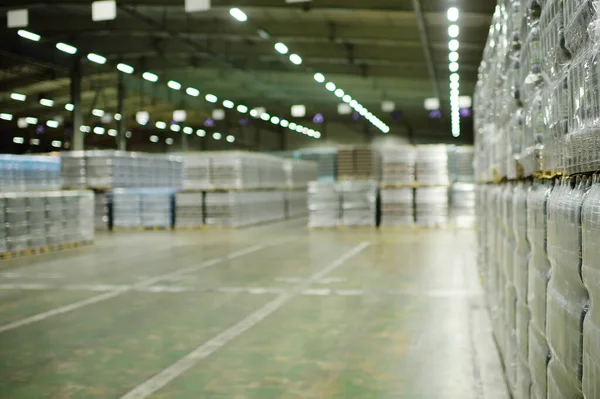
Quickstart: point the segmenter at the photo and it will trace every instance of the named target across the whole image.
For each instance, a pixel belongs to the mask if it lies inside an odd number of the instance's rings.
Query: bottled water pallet
[[[0,259],[4,260],[8,260],[21,257],[34,255],[38,255],[70,249],[74,249],[93,244],[93,241],[80,241],[76,242],[66,243],[54,245],[50,245],[37,248],[31,248],[15,251],[8,251],[0,253]]]
[[[117,226],[113,226],[112,231],[119,232],[134,232],[139,231],[137,232],[146,231],[168,231],[173,229],[173,227],[169,226],[135,226],[125,227]]]

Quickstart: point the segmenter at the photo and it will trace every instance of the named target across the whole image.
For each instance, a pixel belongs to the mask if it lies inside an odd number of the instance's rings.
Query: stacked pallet
[[[341,199],[335,182],[317,181],[309,183],[308,192],[309,227],[313,227],[317,228],[324,227],[337,227],[341,219]]]
[[[379,180],[381,169],[380,156],[378,151],[372,148],[352,147],[343,147],[338,150],[338,156],[337,175],[339,180]]]
[[[448,148],[444,145],[423,145],[417,146],[416,169],[416,182],[417,188],[415,194],[415,212],[417,225],[424,227],[438,227],[447,225],[449,220],[449,192],[448,188],[450,180],[448,168]]]
[[[26,250],[51,249],[70,244],[92,242],[94,237],[93,202],[93,193],[86,191],[59,191],[43,192],[38,191],[34,192],[16,192],[0,194],[0,206],[2,210],[0,214],[0,252],[18,252]]]
[[[312,149],[304,149],[297,152],[296,157],[303,160],[313,162],[317,164],[317,168],[318,180],[333,182],[337,180],[338,156],[338,152],[336,148],[316,148]]]
[[[414,225],[414,193],[416,158],[416,148],[413,146],[389,146],[381,150],[381,163],[382,167],[381,178],[381,222],[382,226],[410,226]]]
[[[172,227],[173,221],[173,199],[175,194],[174,190],[170,189],[116,189],[112,191],[111,196],[113,220],[112,223],[115,228],[124,228],[128,229],[133,228],[167,229]]]
[[[175,226],[178,228],[198,228],[204,225],[204,192],[178,192],[175,196]]]
[[[342,210],[342,214],[341,225],[348,227],[375,227],[377,224],[377,198],[378,186],[376,181],[347,181],[338,183],[337,189],[341,196]]]
[[[206,215],[205,222],[207,226],[242,227],[257,224],[282,220],[285,218],[285,191],[281,190],[273,191],[240,191],[218,192],[207,192],[205,201]]]
[[[0,154],[0,191],[7,192],[29,190],[59,190],[61,186],[60,165],[60,159],[52,156],[38,156],[22,155]]]
[[[510,391],[515,398],[600,398],[600,329],[598,232],[600,228],[600,182],[591,174],[600,172],[600,102],[598,98],[598,69],[600,18],[596,2],[573,0],[547,0],[543,2],[511,2],[507,8],[503,1],[496,11],[480,70],[475,99],[476,174],[481,183],[479,201],[480,259],[494,332],[506,368]]]
[[[286,218],[295,218],[308,215],[308,193],[307,189],[301,189],[299,190],[287,190],[285,200]]]

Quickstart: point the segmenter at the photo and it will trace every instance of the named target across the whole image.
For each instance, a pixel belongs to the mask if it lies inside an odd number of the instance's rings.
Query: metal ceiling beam
[[[413,5],[419,29],[420,37],[426,62],[430,80],[431,81],[434,97],[440,99],[440,91],[438,83],[437,74],[435,68],[429,41],[426,24],[421,5],[420,0],[412,0]]]

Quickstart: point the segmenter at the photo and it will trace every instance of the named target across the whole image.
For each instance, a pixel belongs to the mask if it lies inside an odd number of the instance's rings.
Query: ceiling
[[[171,79],[201,91],[253,107],[264,107],[273,115],[290,118],[290,106],[305,103],[308,114],[323,113],[326,120],[351,125],[366,123],[336,113],[340,100],[313,79],[314,72],[321,72],[391,127],[391,134],[435,137],[442,141],[450,141],[447,10],[450,5],[459,7],[461,95],[473,95],[478,69],[496,0],[317,0],[307,3],[285,4],[284,0],[213,0],[210,12],[185,13],[183,0],[119,0],[116,21],[92,22],[90,0],[59,0],[45,1],[3,0],[0,15],[17,8],[29,8],[29,30],[42,36],[41,42],[35,43],[18,37],[15,29],[0,28],[0,111],[20,116],[54,117],[58,112],[69,118],[62,105],[70,101],[70,70],[74,56],[58,52],[54,47],[57,42],[65,42],[77,47],[81,56],[94,51],[109,60],[103,67],[83,60],[83,98],[85,121],[90,120],[93,107],[115,112],[117,105],[117,63],[124,62],[140,71],[150,71],[160,76],[159,83],[151,83],[134,76],[125,76],[125,110],[129,116],[141,109],[150,111],[153,119],[170,120],[173,109],[188,108],[188,124],[201,124],[215,106],[167,88],[163,83]],[[303,65],[295,66],[272,48],[278,40],[303,57]],[[424,98],[437,97],[441,98],[442,118],[433,121],[423,107]],[[247,23],[238,22],[229,15],[230,7],[239,7],[248,15]],[[462,122],[463,139],[472,140],[472,120],[466,117]],[[383,100],[394,101],[399,112],[394,116],[381,110]],[[26,94],[36,101],[14,102],[8,95],[14,91]],[[40,97],[53,98],[56,107],[46,109],[37,102]],[[258,30],[266,31],[271,38],[260,37]]]

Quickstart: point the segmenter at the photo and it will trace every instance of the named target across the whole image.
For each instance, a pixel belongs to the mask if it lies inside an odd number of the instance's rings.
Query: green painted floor
[[[92,247],[0,262],[0,399],[67,398],[314,399],[445,399],[508,399],[492,337],[475,266],[475,237],[472,231],[308,231],[300,220],[234,231],[121,233],[100,235]]]

